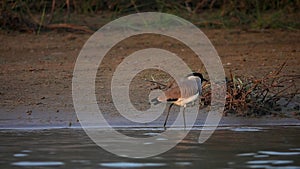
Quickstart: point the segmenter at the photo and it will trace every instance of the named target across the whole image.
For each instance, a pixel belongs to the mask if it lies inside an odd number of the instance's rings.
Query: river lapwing
[[[166,117],[164,124],[164,129],[166,126],[166,124],[169,116],[170,110],[173,105],[183,106],[184,129],[185,127],[186,129],[185,114],[185,109],[187,104],[192,102],[194,101],[201,95],[202,91],[202,81],[208,81],[202,77],[204,76],[200,73],[192,72],[194,73],[189,74],[178,82],[178,84],[174,86],[172,86],[165,91],[164,90],[164,95],[159,96],[151,100],[151,102],[155,105],[161,103],[171,103],[168,109]]]

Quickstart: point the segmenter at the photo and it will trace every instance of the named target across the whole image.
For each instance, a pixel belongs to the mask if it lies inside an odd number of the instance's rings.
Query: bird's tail
[[[158,100],[157,96],[156,98],[152,99],[151,102],[152,103],[155,105],[162,103]]]

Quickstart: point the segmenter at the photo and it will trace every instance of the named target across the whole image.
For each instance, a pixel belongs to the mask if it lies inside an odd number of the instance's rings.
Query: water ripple
[[[284,152],[270,151],[260,151],[257,153],[268,155],[283,156],[287,156],[300,155],[300,152]]]
[[[146,167],[157,167],[166,166],[166,164],[164,163],[143,163],[127,162],[112,162],[110,163],[100,163],[99,165],[104,167],[119,168],[129,168]]]
[[[291,164],[294,162],[291,160],[255,160],[251,161],[248,161],[247,164],[258,164],[260,165],[265,164],[280,165]]]
[[[60,166],[65,164],[63,162],[55,161],[42,161],[38,162],[32,161],[19,161],[21,162],[18,162],[10,163],[15,166],[31,167],[35,167],[40,166],[40,167],[45,166]]]
[[[256,127],[238,127],[237,128],[233,128],[229,129],[232,131],[239,132],[255,132],[262,131],[262,128]]]

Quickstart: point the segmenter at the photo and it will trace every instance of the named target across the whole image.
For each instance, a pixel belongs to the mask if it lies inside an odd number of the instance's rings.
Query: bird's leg
[[[184,105],[183,109],[183,113],[184,127],[184,131],[186,128],[186,124],[185,115],[185,111],[186,105]]]
[[[165,128],[169,114],[171,108],[174,104],[175,103],[171,103],[168,109],[166,118],[164,124],[164,129],[166,129],[166,126]]]

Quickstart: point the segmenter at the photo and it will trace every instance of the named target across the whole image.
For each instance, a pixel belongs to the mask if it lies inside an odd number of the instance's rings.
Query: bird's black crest
[[[189,76],[198,76],[201,80],[201,82],[205,81],[209,81],[208,80],[204,78],[202,74],[197,72],[193,72],[193,73],[186,75]]]

